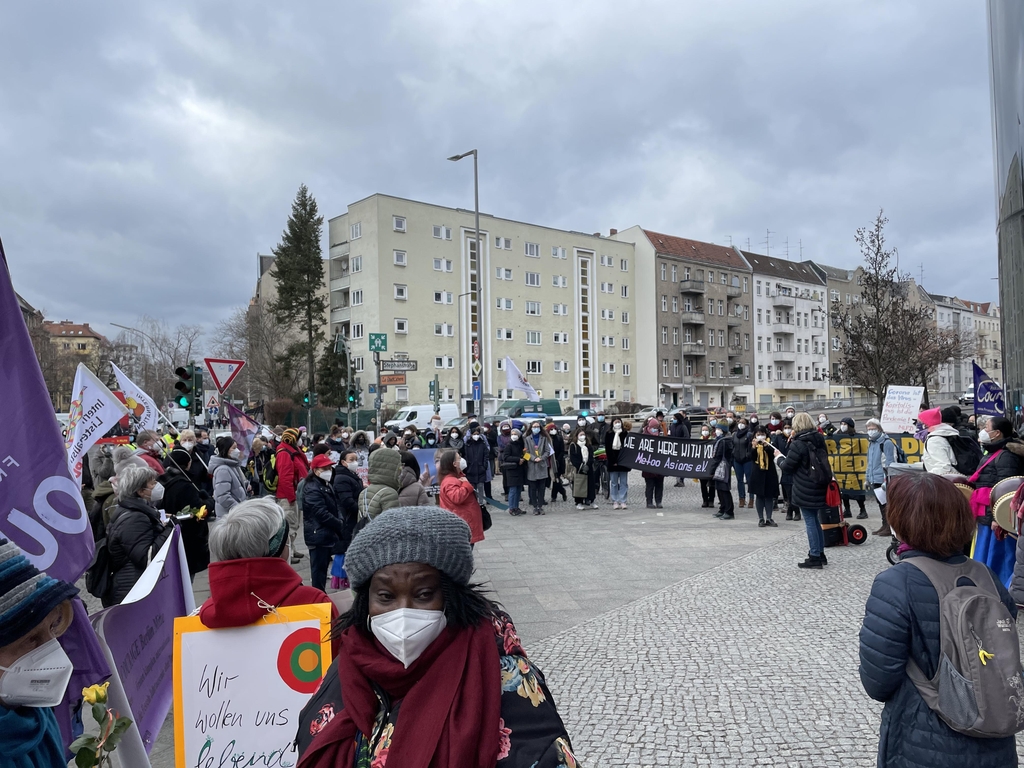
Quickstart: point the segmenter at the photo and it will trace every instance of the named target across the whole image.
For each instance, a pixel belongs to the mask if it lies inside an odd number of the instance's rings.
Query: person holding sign
[[[38,768],[67,765],[57,721],[52,709],[61,703],[73,671],[72,663],[57,640],[69,627],[73,619],[71,600],[79,591],[76,587],[40,572],[12,542],[0,537],[0,756],[0,764],[14,768]]]
[[[469,527],[455,515],[437,507],[402,507],[384,512],[357,534],[348,551],[346,563],[354,595],[353,608],[341,618],[341,652],[298,720],[299,768],[328,768],[382,765],[452,768],[522,766],[553,768],[577,765],[568,736],[540,670],[527,657],[510,618],[476,586],[469,583],[474,566]]]

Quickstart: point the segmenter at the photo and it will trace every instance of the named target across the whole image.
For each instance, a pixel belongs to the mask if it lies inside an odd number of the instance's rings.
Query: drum
[[[969,501],[974,490],[974,484],[965,476],[958,474],[950,474],[948,475],[943,475],[943,477],[949,480],[964,494],[965,498]]]
[[[1024,481],[1024,476],[1015,476],[999,482],[993,487],[991,496],[993,519],[1006,531],[1015,534],[1017,533],[1017,518],[1011,507],[1011,502],[1018,489]]]

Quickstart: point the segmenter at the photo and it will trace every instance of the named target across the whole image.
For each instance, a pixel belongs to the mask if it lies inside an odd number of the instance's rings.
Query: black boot
[[[784,518],[788,521],[792,521],[794,519],[793,516],[793,511],[790,509],[788,509],[786,514],[786,518]]]
[[[823,565],[820,557],[808,556],[806,560],[798,563],[798,568],[805,569],[822,569]]]
[[[794,521],[799,521],[802,519],[800,510],[798,509],[794,509],[793,517]]]

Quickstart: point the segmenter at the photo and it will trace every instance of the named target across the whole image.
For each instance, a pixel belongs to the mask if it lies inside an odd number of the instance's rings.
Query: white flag
[[[534,401],[539,401],[540,397],[535,389],[521,372],[513,361],[511,357],[506,356],[505,360],[506,376],[506,387],[510,389],[518,389],[525,392],[529,400]]]
[[[112,362],[110,364],[118,383],[120,390],[124,394],[128,411],[138,419],[141,429],[154,430],[158,428],[159,411],[154,401],[123,372]]]
[[[82,460],[86,452],[127,414],[127,410],[117,398],[85,365],[80,363],[77,369],[72,395],[72,400],[65,443],[68,454],[68,466],[74,478],[80,483],[82,476]]]

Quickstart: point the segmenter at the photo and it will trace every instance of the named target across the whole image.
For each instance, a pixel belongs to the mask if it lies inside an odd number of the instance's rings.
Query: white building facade
[[[934,318],[939,330],[957,331],[970,340],[974,335],[974,314],[969,306],[956,297],[933,294],[928,294],[934,305]],[[938,367],[937,376],[938,394],[946,397],[957,398],[966,390],[973,387],[973,368],[971,362],[973,355],[960,359],[953,359]]]

